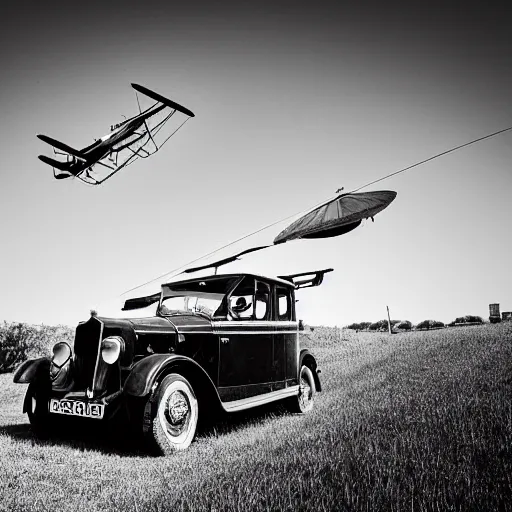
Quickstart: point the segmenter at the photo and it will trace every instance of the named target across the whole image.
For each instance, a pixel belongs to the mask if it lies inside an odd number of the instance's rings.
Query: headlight
[[[65,342],[57,342],[52,349],[53,353],[52,362],[50,369],[50,374],[52,381],[56,381],[56,380],[60,373],[62,368],[70,361],[72,354],[71,347]],[[59,380],[65,379],[67,373],[67,369]]]
[[[52,349],[53,353],[52,363],[60,369],[71,357],[72,352],[70,346],[65,342],[57,342]]]
[[[113,336],[105,338],[102,342],[101,347],[101,354],[102,358],[106,363],[110,365],[115,363],[119,358],[121,354],[124,349],[124,341],[122,337],[118,336]]]

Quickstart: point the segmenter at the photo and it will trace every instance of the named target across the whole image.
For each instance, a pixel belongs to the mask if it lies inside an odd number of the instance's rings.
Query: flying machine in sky
[[[373,192],[351,193],[342,194],[307,213],[292,223],[274,239],[274,245],[301,238],[324,238],[338,236],[349,232],[358,227],[364,219],[371,218],[384,209],[395,199],[397,193],[393,191],[371,191]]]
[[[54,155],[60,159],[39,155],[41,161],[53,167],[55,179],[62,179],[74,177],[88,184],[99,185],[123,168],[140,158],[146,158],[158,151],[183,124],[195,115],[192,111],[165,97],[138,84],[131,84],[134,90],[154,101],[153,105],[141,111],[138,94],[139,114],[111,126],[111,132],[97,140],[92,144],[81,149],[76,149],[64,143],[45,135],[36,135],[39,139],[53,147]],[[170,135],[161,131],[164,126],[177,112],[182,114],[186,117]]]

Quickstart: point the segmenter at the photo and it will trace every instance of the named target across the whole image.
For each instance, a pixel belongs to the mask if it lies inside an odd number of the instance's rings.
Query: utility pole
[[[388,320],[388,333],[391,334],[392,334],[391,327],[390,317],[389,308],[390,307],[386,306],[387,310]]]

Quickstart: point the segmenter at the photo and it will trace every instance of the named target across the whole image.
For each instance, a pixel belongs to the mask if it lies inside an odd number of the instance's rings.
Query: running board
[[[221,402],[223,409],[227,412],[234,412],[273,402],[285,398],[298,395],[299,389],[298,385],[287,387],[287,388],[256,396],[243,399],[226,402]]]

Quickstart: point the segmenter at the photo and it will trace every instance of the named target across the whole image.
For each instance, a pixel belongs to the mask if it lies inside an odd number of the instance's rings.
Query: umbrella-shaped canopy
[[[387,207],[395,198],[397,193],[393,191],[374,191],[370,192],[343,194],[323,205],[306,214],[291,224],[274,239],[274,244],[277,244],[300,238],[322,238],[338,236],[346,233],[358,227],[363,219],[372,217]]]

